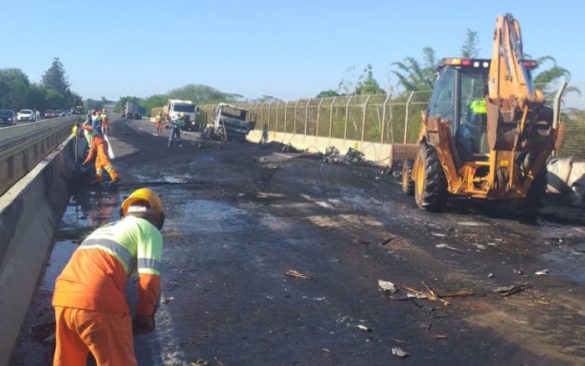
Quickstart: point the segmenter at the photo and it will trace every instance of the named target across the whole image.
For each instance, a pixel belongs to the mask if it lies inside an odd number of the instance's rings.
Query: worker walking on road
[[[115,183],[119,181],[119,176],[117,172],[114,168],[108,156],[108,144],[102,135],[96,132],[91,126],[83,125],[82,129],[89,146],[89,152],[86,158],[82,164],[84,166],[90,163],[95,157],[95,166],[96,174],[94,183],[103,183],[103,171],[105,170],[108,174],[111,180],[111,183]],[[73,129],[76,134],[78,129]]]
[[[109,123],[109,118],[107,114],[105,109],[102,109],[102,112],[100,116],[101,122],[101,128],[102,134],[110,134]]]
[[[162,112],[160,112],[156,115],[155,120],[155,121],[157,133],[161,133],[163,129],[163,117]]]
[[[182,111],[179,116],[174,120],[171,121],[172,126],[168,142],[168,147],[172,147],[171,146],[176,136],[179,147],[182,147],[181,139],[180,135],[180,131],[185,125],[184,114]]]
[[[154,317],[160,290],[160,272],[163,241],[160,231],[164,222],[162,203],[158,195],[147,187],[135,191],[122,203],[120,211],[122,219],[97,229],[80,244],[56,281],[52,304],[55,310],[56,324],[56,347],[53,366],[73,366],[86,365],[88,353],[92,354],[98,366],[107,365],[137,366],[133,345],[133,336],[149,333],[155,329]],[[136,314],[132,320],[125,293],[125,289],[128,278],[136,269],[139,277],[138,288],[138,302]]]

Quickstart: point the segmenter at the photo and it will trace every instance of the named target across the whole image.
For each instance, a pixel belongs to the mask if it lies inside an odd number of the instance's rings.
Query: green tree
[[[358,83],[358,79],[356,73],[356,66],[351,66],[346,68],[345,75],[338,84],[337,91],[342,95],[350,95],[354,94]]]
[[[42,85],[48,89],[52,89],[63,95],[64,95],[69,88],[69,84],[67,78],[65,74],[65,70],[63,65],[58,57],[55,57],[49,69],[47,69],[42,78]]]
[[[5,69],[0,69],[0,106],[4,108],[16,110],[27,107],[30,84],[28,77],[22,70],[15,68],[9,68]]]
[[[474,31],[468,28],[466,33],[466,37],[464,42],[461,48],[461,54],[463,58],[475,58],[479,56],[480,49],[479,46],[479,39],[477,31]]]
[[[402,61],[395,62],[391,64],[395,69],[390,72],[397,76],[399,84],[407,91],[431,90],[433,86],[435,78],[435,72],[434,68],[436,63],[435,52],[432,48],[427,47],[423,49],[423,59],[421,63],[413,57],[407,57]]]
[[[374,79],[373,74],[373,68],[369,63],[364,70],[360,78],[354,94],[361,95],[380,94],[384,94],[384,90],[379,86],[378,82]]]
[[[341,95],[336,91],[331,89],[330,89],[329,90],[325,90],[320,92],[316,97],[317,98],[321,98],[336,97]]]
[[[46,89],[40,85],[33,82],[30,86],[28,96],[28,105],[40,111],[45,111],[47,108],[47,100]]]
[[[552,92],[553,90],[563,78],[568,84],[571,78],[571,74],[569,70],[558,65],[555,58],[549,55],[536,58],[539,68],[546,64],[551,63],[549,67],[539,71],[533,76],[533,83],[539,88],[547,92]],[[573,86],[569,86],[566,92],[574,92],[581,96],[581,92],[579,88]]]

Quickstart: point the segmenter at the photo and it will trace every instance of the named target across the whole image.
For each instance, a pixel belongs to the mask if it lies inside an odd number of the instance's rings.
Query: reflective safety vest
[[[127,217],[112,224],[98,228],[82,242],[56,281],[52,305],[98,311],[123,313],[129,311],[125,295],[126,282],[131,274],[137,272],[139,277],[137,314],[153,315],[159,295],[160,287],[161,258],[163,241],[159,230],[147,220],[131,216]]]
[[[471,110],[474,114],[487,114],[486,99],[484,98],[480,98],[472,101],[470,106]]]

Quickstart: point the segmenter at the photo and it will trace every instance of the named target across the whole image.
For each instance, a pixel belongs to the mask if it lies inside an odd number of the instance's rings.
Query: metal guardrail
[[[56,148],[70,133],[72,122],[78,117],[66,117],[24,124],[0,129],[0,195],[4,194],[10,187],[25,175],[50,152]]]
[[[398,96],[382,95],[354,95],[326,98],[304,99],[293,101],[245,102],[233,103],[238,106],[249,110],[257,115],[256,130],[266,128],[271,132],[281,132],[296,135],[321,137],[357,141],[364,143],[400,144],[415,143],[418,135],[421,119],[421,113],[426,110],[431,90],[412,92]],[[557,94],[557,116],[567,123],[567,132],[564,145],[560,150],[559,155],[585,157],[585,120],[578,120],[565,113],[562,102],[561,94]],[[212,117],[215,104],[200,105],[200,121],[205,125]],[[555,89],[544,93],[546,104],[552,107],[555,103]],[[544,84],[535,86],[543,88]]]

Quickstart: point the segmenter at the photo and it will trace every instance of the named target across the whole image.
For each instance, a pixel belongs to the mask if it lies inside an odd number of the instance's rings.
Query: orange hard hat
[[[148,188],[141,188],[136,190],[122,202],[121,209],[121,216],[125,218],[128,213],[129,209],[134,203],[141,202],[146,202],[152,211],[152,213],[159,221],[159,229],[161,228],[164,221],[164,215],[162,206],[162,202],[160,198],[157,193],[152,190]]]

